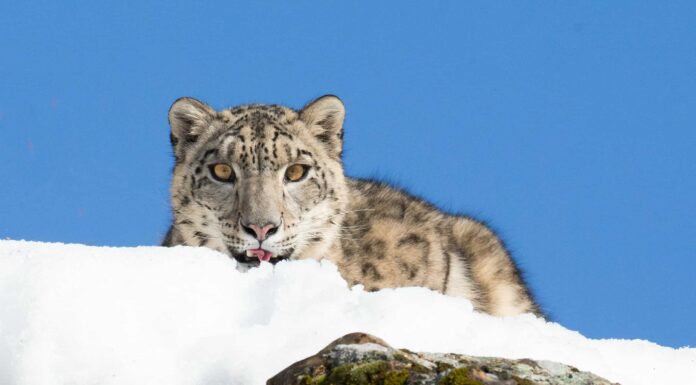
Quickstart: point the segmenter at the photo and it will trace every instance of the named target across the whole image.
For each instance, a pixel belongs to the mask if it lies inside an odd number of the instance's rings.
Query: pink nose
[[[276,233],[278,229],[277,225],[270,223],[263,226],[261,226],[254,224],[250,224],[246,225],[242,224],[243,229],[249,234],[256,237],[258,240],[262,241],[266,239],[267,237],[272,235]]]

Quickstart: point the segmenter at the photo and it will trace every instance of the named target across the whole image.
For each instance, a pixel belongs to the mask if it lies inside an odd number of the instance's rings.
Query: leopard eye
[[[232,167],[226,164],[222,163],[216,163],[218,164],[213,164],[209,166],[211,174],[212,174],[213,178],[221,182],[230,183],[235,181],[236,176]]]
[[[300,164],[293,164],[286,169],[285,176],[285,180],[289,182],[297,182],[303,179],[307,174],[310,168],[309,166]]]

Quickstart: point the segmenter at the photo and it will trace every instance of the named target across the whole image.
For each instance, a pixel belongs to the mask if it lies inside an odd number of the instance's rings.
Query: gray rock
[[[519,360],[436,353],[414,353],[404,349],[395,349],[379,338],[363,333],[352,333],[336,340],[316,354],[290,366],[267,381],[267,385],[425,385],[433,384],[448,385],[617,385],[588,372],[583,372],[570,366],[549,361]]]

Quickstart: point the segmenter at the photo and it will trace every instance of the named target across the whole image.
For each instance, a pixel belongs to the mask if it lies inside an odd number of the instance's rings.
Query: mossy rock
[[[342,365],[331,370],[322,385],[401,385],[405,384],[408,378],[409,374],[406,369],[396,370],[387,361],[377,360],[363,363]]]
[[[591,373],[580,371],[576,368],[548,361],[536,361],[528,359],[513,360],[493,357],[478,357],[449,353],[415,353],[402,349],[394,349],[379,338],[363,333],[353,333],[336,340],[315,355],[297,362],[268,380],[267,385],[479,385],[494,384],[517,385],[538,385],[539,383],[561,385],[591,384],[596,385],[616,385]]]
[[[438,385],[485,385],[485,384],[477,380],[471,378],[469,368],[465,367],[460,367],[462,368],[453,369],[444,377],[438,382]]]
[[[324,375],[312,376],[304,375],[300,375],[297,379],[297,384],[302,385],[324,385],[326,381],[326,376]]]

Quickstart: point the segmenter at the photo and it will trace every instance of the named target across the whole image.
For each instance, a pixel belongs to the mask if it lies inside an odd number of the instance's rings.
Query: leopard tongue
[[[257,257],[260,261],[267,262],[271,259],[272,255],[272,252],[262,249],[258,248],[256,249],[248,249],[246,252],[247,256],[251,256],[253,255]]]

